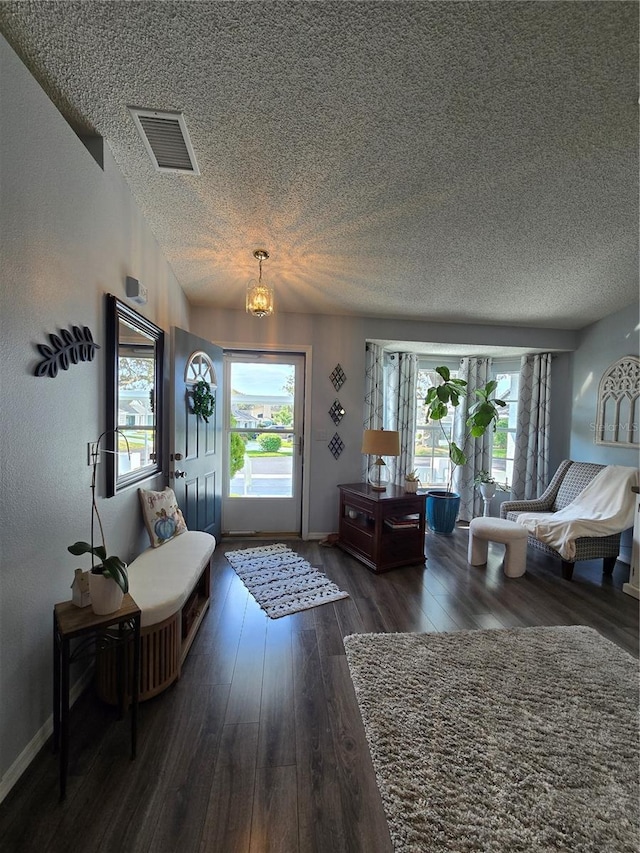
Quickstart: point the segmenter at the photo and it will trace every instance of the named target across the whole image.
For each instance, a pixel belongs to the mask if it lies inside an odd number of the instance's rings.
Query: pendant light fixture
[[[271,316],[274,310],[274,293],[273,288],[263,282],[262,277],[262,262],[270,257],[267,250],[259,249],[253,252],[254,258],[259,261],[259,276],[258,281],[252,279],[247,283],[246,304],[246,312],[254,316],[259,317]]]

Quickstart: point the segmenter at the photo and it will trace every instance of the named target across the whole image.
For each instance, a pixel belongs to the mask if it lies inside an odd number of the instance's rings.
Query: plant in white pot
[[[107,556],[106,546],[103,527],[95,498],[96,482],[96,473],[100,449],[100,442],[105,433],[102,433],[92,451],[93,459],[91,490],[92,497],[91,516],[91,542],[78,541],[68,547],[68,551],[75,556],[91,554],[92,564],[89,573],[89,586],[92,609],[97,615],[105,615],[116,611],[121,607],[124,594],[128,592],[128,578],[126,565],[117,555]],[[94,546],[94,522],[98,523],[102,544]],[[128,450],[129,446],[126,438],[123,434]],[[96,564],[95,558],[101,561]]]
[[[429,389],[425,401],[427,419],[440,422],[444,439],[446,443],[451,464],[447,490],[429,490],[427,497],[427,518],[430,528],[436,533],[451,533],[454,528],[461,497],[452,491],[453,476],[456,468],[467,464],[467,458],[462,449],[451,439],[442,422],[449,412],[449,405],[456,407],[467,393],[467,381],[451,377],[449,369],[445,366],[436,367],[436,373],[442,378],[442,383]],[[491,426],[495,432],[500,413],[499,409],[507,405],[504,401],[493,397],[498,382],[491,379],[484,387],[474,390],[478,399],[470,408],[466,423],[466,432],[464,436],[463,447],[469,437],[477,438],[483,436]]]
[[[483,469],[479,471],[474,480],[474,484],[480,491],[484,504],[484,516],[489,516],[491,502],[497,491],[509,492],[508,482],[499,482],[494,479],[489,472]]]
[[[416,493],[421,484],[419,477],[416,470],[414,470],[405,474],[405,491],[408,493]]]
[[[89,575],[89,586],[92,608],[97,615],[104,615],[117,611],[122,604],[123,596],[128,590],[128,578],[126,564],[117,556],[107,556],[105,545],[92,546],[88,542],[78,541],[68,547],[68,551],[76,556],[88,553],[92,554],[92,564]],[[101,562],[96,564],[93,557],[97,557]]]
[[[484,470],[479,471],[474,479],[474,483],[478,488],[482,496],[485,501],[493,498],[498,487],[496,480],[491,476],[489,472],[483,469]]]

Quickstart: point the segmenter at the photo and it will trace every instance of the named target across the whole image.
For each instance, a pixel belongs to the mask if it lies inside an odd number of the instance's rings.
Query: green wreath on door
[[[209,417],[213,414],[215,406],[215,398],[211,391],[209,383],[204,380],[200,380],[193,386],[193,396],[192,409],[195,414],[201,416],[204,421],[208,423]]]

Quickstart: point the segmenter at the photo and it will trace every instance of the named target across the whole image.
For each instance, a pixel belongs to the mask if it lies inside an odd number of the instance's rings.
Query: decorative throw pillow
[[[184,518],[178,506],[174,491],[167,486],[163,491],[155,491],[138,489],[145,525],[153,547],[158,547],[183,532],[187,529]]]

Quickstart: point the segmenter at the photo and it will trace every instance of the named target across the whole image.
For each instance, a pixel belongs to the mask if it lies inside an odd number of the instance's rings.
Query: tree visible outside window
[[[497,421],[496,430],[492,435],[492,449],[491,474],[497,482],[511,484],[513,480],[513,468],[515,449],[515,440],[519,387],[519,372],[496,373],[494,377],[498,384],[495,395],[506,402],[507,406],[502,411],[503,416]]]
[[[453,407],[449,405],[449,414],[440,422],[427,421],[424,400],[429,388],[442,382],[434,368],[418,368],[417,387],[416,430],[413,466],[417,472],[422,487],[446,486],[450,473],[450,463],[447,438],[451,440],[453,425]],[[459,372],[451,369],[451,378],[457,378]]]
[[[155,360],[153,347],[131,345],[123,355],[123,346],[118,359],[118,410],[117,414],[118,428],[122,434],[118,435],[118,448],[119,456],[118,469],[120,474],[150,464],[156,451],[155,444],[156,434],[152,400],[154,385]]]
[[[449,479],[450,462],[448,456],[447,442],[443,433],[443,428],[448,438],[452,437],[454,408],[449,405],[449,414],[440,422],[427,422],[424,401],[428,389],[441,382],[434,367],[419,367],[417,384],[416,432],[413,467],[416,469],[423,488],[445,486]],[[496,431],[492,433],[492,447],[491,474],[497,482],[511,484],[513,480],[513,470],[519,387],[519,371],[501,370],[496,364],[492,377],[499,383],[494,395],[508,404],[501,412],[502,416],[497,423]],[[451,378],[458,378],[459,371],[451,369]]]
[[[245,441],[241,435],[237,433],[231,433],[230,438],[230,480],[244,467],[245,453]],[[231,426],[236,426],[236,420],[231,414],[230,418]]]

